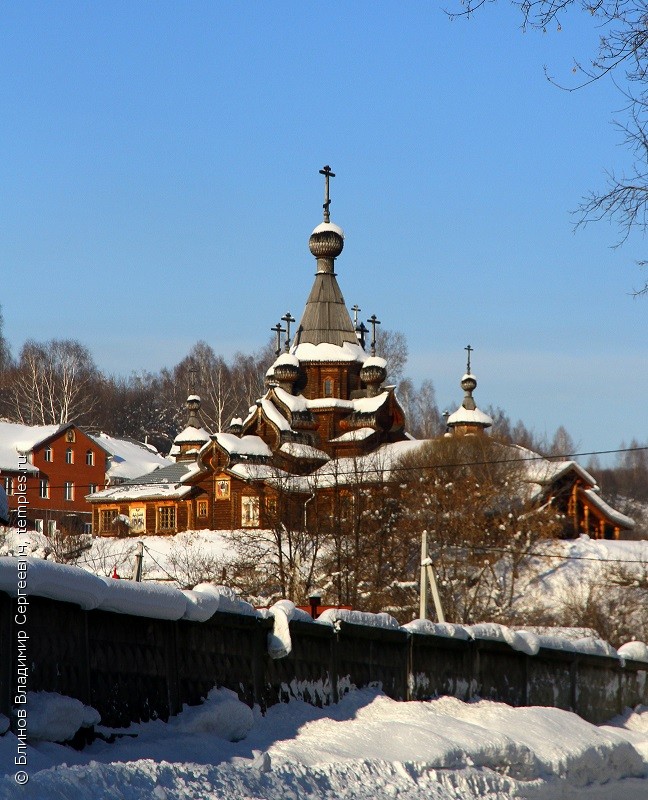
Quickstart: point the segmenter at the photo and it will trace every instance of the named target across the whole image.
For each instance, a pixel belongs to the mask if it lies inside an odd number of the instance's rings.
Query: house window
[[[244,496],[241,501],[242,505],[242,527],[258,527],[259,523],[259,497]]]
[[[324,389],[323,393],[325,397],[331,397],[333,394],[333,381],[327,378],[324,382]]]
[[[174,530],[176,526],[176,510],[175,506],[162,506],[158,508],[158,530]]]
[[[56,521],[54,520],[48,520],[47,526],[48,532],[48,536],[55,536],[57,531],[56,525]]]
[[[86,465],[90,466],[94,466],[94,452],[91,450],[87,450],[86,455]]]
[[[114,530],[113,525],[114,520],[118,517],[118,509],[109,509],[100,511],[100,530],[103,532],[111,532]]]
[[[44,530],[44,523],[43,519],[35,519],[34,524],[36,533],[43,534]]]
[[[208,513],[208,504],[206,500],[199,500],[197,503],[197,517],[207,517]]]
[[[53,452],[52,448],[48,446],[48,447],[45,448],[44,453],[44,461],[47,462],[52,462],[53,460]]]
[[[65,458],[65,462],[68,464],[73,464],[74,462],[74,456],[73,451],[70,447],[66,449]]]
[[[67,501],[74,501],[74,483],[69,481],[64,483],[64,499]]]
[[[87,535],[91,535],[92,533],[92,523],[88,522],[84,522],[84,534]]]
[[[277,514],[277,498],[267,497],[264,502],[265,510],[266,515],[271,519],[276,518]]]
[[[91,483],[88,487],[88,494],[92,494],[96,493],[97,489],[97,484]]]
[[[14,494],[14,481],[13,477],[6,476],[4,482],[6,494],[9,496]]]
[[[49,498],[49,481],[46,479],[41,479],[39,483],[39,497],[45,499]]]

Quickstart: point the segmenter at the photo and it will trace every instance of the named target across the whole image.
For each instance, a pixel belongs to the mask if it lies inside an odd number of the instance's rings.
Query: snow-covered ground
[[[450,697],[424,702],[397,703],[374,690],[351,691],[337,706],[320,709],[296,701],[271,707],[265,716],[244,706],[229,690],[212,690],[204,705],[186,709],[167,723],[159,721],[133,725],[111,744],[97,740],[82,751],[45,741],[32,741],[27,751],[29,781],[21,787],[15,783],[13,762],[19,741],[9,732],[0,738],[0,757],[6,774],[0,778],[0,798],[34,800],[285,800],[346,798],[360,800],[397,797],[406,800],[451,800],[522,798],[541,800],[644,800],[648,795],[648,707],[638,708],[598,728],[565,711],[546,708],[515,708],[483,700],[467,704]],[[92,713],[74,706],[77,702],[42,693],[31,697],[30,715],[38,716],[40,737],[47,737],[48,725],[59,733],[70,716],[70,731]]]

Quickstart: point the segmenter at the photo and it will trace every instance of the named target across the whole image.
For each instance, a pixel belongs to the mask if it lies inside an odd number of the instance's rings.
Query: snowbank
[[[270,707],[264,716],[245,707],[231,691],[213,689],[202,706],[188,708],[165,724],[159,720],[132,725],[112,744],[97,740],[80,752],[55,744],[27,746],[30,781],[24,786],[16,786],[12,766],[17,740],[10,732],[0,738],[0,761],[9,773],[0,780],[0,797],[10,800],[88,800],[164,800],[212,797],[282,799],[288,798],[376,800],[395,796],[404,800],[485,800],[533,797],[537,800],[610,800],[644,800],[648,785],[648,719],[648,709],[637,709],[599,728],[564,710],[539,708],[517,708],[486,701],[467,703],[446,697],[426,702],[398,703],[373,690],[351,691],[338,705],[319,708],[295,700]]]
[[[53,742],[63,742],[71,739],[81,727],[90,727],[100,722],[100,714],[93,708],[84,704],[76,699],[55,693],[54,692],[29,692],[27,696],[27,731],[29,740],[39,740]]]

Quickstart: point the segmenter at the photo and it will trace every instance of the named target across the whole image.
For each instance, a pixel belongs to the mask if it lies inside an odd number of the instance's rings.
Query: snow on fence
[[[196,704],[215,686],[233,689],[249,706],[257,702],[262,708],[295,697],[320,706],[335,702],[352,686],[380,685],[388,696],[401,700],[450,695],[466,700],[478,696],[515,705],[547,705],[572,710],[592,723],[607,720],[625,708],[648,703],[648,652],[642,643],[627,644],[619,653],[594,641],[571,642],[488,624],[473,627],[417,621],[401,628],[392,617],[345,611],[327,611],[318,625],[285,600],[261,614],[226,590],[203,586],[192,593],[125,582],[80,583],[81,605],[68,601],[60,576],[74,592],[74,574],[64,571],[46,576],[38,565],[32,572],[33,586],[46,597],[30,594],[27,620],[28,690],[65,694],[99,710],[104,725],[124,726],[133,721],[167,717],[181,710],[183,703]],[[19,606],[0,570],[0,712],[9,716],[17,684],[16,615]],[[156,596],[162,612],[150,616]]]

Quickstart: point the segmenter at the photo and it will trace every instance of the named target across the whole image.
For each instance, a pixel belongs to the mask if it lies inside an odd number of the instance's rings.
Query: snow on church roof
[[[492,418],[477,408],[473,410],[464,408],[463,405],[447,418],[447,425],[470,424],[485,427],[491,426],[493,422]]]
[[[285,442],[280,446],[280,451],[288,455],[293,457],[313,460],[328,461],[329,457],[325,452],[309,445],[296,442]]]
[[[239,438],[233,434],[220,432],[213,435],[214,440],[229,454],[251,456],[268,457],[272,457],[272,452],[268,446],[259,436],[253,435],[247,435]]]
[[[300,361],[313,362],[350,362],[357,361],[363,363],[367,358],[366,353],[360,345],[345,341],[341,346],[325,342],[317,344],[313,344],[309,342],[304,342],[292,347],[291,351]]]
[[[210,434],[203,428],[197,428],[193,426],[188,426],[176,436],[174,440],[174,444],[185,443],[191,443],[206,442],[210,440]]]

